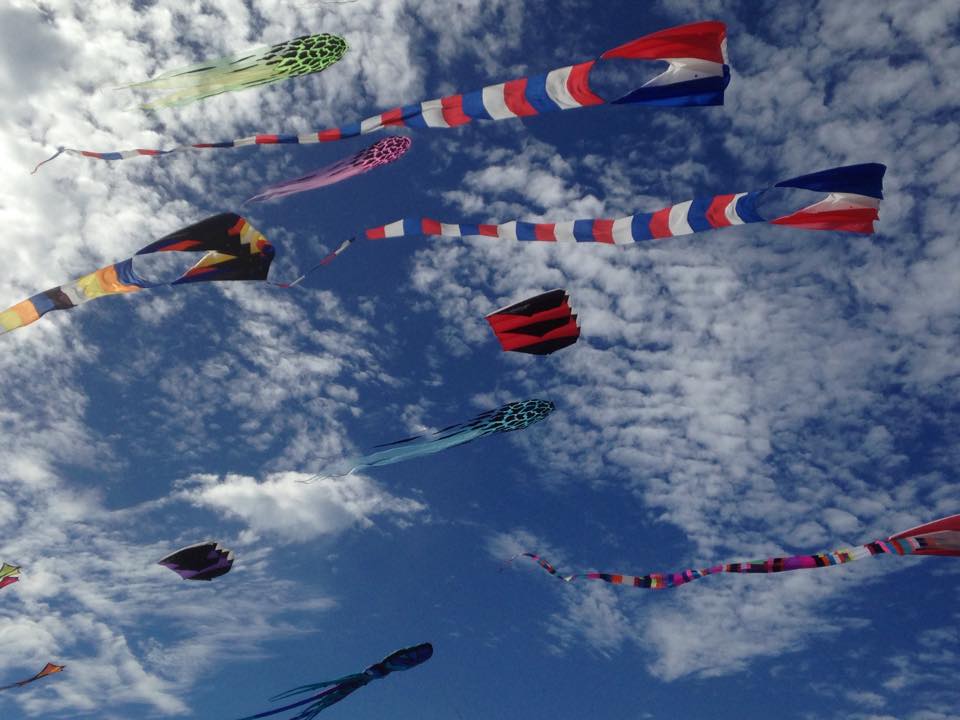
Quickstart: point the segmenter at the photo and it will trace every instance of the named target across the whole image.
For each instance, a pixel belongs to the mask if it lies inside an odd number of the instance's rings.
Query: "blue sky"
[[[531,564],[502,564],[518,548],[539,550],[561,567],[643,573],[856,544],[959,511],[960,255],[955,230],[960,149],[956,2],[673,2],[461,0],[362,0],[346,5],[228,0],[13,2],[0,6],[0,203],[3,306],[122,258],[168,232],[220,211],[242,212],[279,250],[272,277],[288,280],[350,235],[408,214],[481,221],[614,217],[704,195],[757,189],[796,175],[850,162],[882,162],[888,167],[878,235],[866,237],[755,225],[632,248],[516,246],[492,240],[409,239],[359,243],[297,291],[233,284],[160,289],[55,314],[1,339],[0,560],[23,565],[22,582],[0,591],[0,682],[28,677],[49,661],[67,664],[65,673],[2,697],[1,718],[225,718],[267,709],[270,694],[358,670],[400,647],[431,640],[433,660],[364,689],[328,712],[330,717],[503,718],[825,718],[941,720],[957,716],[959,566],[941,558],[879,559],[807,574],[709,578],[667,593],[557,582]],[[305,173],[358,150],[375,137],[319,146],[246,149],[108,164],[63,157],[30,178],[27,171],[59,144],[102,150],[325,128],[395,106],[570,64],[666,26],[707,19],[726,21],[732,78],[724,107],[681,110],[606,108],[416,133],[409,154],[392,166],[324,190],[242,209],[240,203],[267,183]],[[342,62],[319,75],[151,114],[131,109],[131,94],[110,89],[198,60],[324,30],[344,35],[352,47]],[[309,485],[295,483],[343,456],[528,396],[554,400],[556,413],[522,433],[492,437],[437,456]],[[545,359],[501,353],[482,317],[490,310],[552,287],[567,287],[581,316],[580,343]],[[173,549],[205,539],[216,539],[237,553],[233,571],[210,584],[185,583],[154,562]]]

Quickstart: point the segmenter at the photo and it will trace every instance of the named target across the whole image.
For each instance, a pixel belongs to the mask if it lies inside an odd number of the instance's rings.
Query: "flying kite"
[[[249,88],[322,71],[342,59],[348,48],[345,38],[324,33],[303,36],[274,45],[250,50],[235,56],[218,59],[167,72],[151,80],[126,85],[121,88],[140,88],[150,90],[173,90],[171,94],[142,105],[145,110],[178,106],[223,93]]]
[[[269,186],[244,202],[256,202],[280,198],[306,191],[328,186],[370,171],[376,168],[393,162],[401,158],[409,150],[412,140],[405,136],[387,136],[350,157],[342,159],[330,165],[300,177]]]
[[[635,576],[602,572],[592,572],[569,575],[562,574],[544,558],[532,552],[526,552],[521,555],[534,559],[545,571],[568,583],[580,578],[603,581],[608,583],[642,588],[661,589],[675,587],[709,575],[723,573],[773,573],[830,566],[884,554],[899,555],[936,555],[960,557],[960,515],[954,515],[895,534],[884,540],[878,540],[859,546],[810,555],[786,557],[773,557],[761,560],[720,564],[700,569],[689,569],[676,573]]]
[[[500,309],[486,315],[486,319],[493,330],[504,351],[513,351],[541,355],[547,355],[577,342],[580,335],[579,323],[569,302],[569,296],[565,290],[557,288]]]
[[[705,21],[662,30],[626,43],[604,53],[597,59],[555,69],[545,74],[515,79],[473,91],[395,108],[346,126],[299,134],[259,134],[227,141],[186,144],[166,150],[141,149],[107,152],[97,152],[60,147],[52,159],[65,152],[71,155],[106,160],[119,160],[143,155],[156,156],[189,149],[229,148],[265,144],[306,144],[341,140],[396,126],[416,128],[447,128],[460,126],[475,120],[501,120],[606,104],[637,104],[672,107],[721,105],[730,76],[726,55],[726,26],[723,22]],[[590,74],[600,60],[639,60],[668,62],[668,69],[638,88],[612,100],[602,97],[590,87]]]
[[[410,217],[365,230],[366,238],[372,240],[423,235],[453,237],[483,236],[518,241],[541,241],[562,243],[591,242],[620,245],[697,233],[715,229],[752,223],[767,223],[811,230],[829,230],[868,234],[873,233],[882,194],[882,181],[886,168],[883,164],[869,163],[829,169],[785,180],[762,190],[694,199],[651,212],[640,213],[617,219],[585,219],[553,223],[536,223],[513,221],[497,224],[447,223],[428,218]],[[758,214],[757,205],[761,198],[774,188],[792,188],[828,193],[826,198],[789,214],[769,220]]]
[[[0,691],[6,690],[16,687],[21,687],[48,676],[63,671],[66,666],[64,665],[58,665],[48,662],[41,671],[30,678],[0,687]]]
[[[483,412],[469,421],[448,426],[428,436],[419,435],[375,446],[383,449],[349,461],[352,467],[336,475],[316,475],[304,482],[310,482],[325,477],[349,475],[361,469],[392,464],[440,452],[492,434],[522,430],[546,418],[555,408],[554,402],[535,399],[511,402],[497,409]]]
[[[109,295],[134,292],[159,286],[214,281],[265,280],[275,253],[273,246],[243,218],[230,212],[211,217],[170,234],[140,250],[136,255],[173,251],[205,252],[202,258],[178,278],[169,283],[152,283],[140,277],[133,268],[133,257],[95,271],[68,284],[56,287],[29,298],[0,313],[0,334],[34,322],[49,311],[69,309],[93,299]]]
[[[201,580],[210,581],[214,578],[226,574],[232,567],[234,560],[232,552],[221,547],[217,542],[204,542],[182,548],[158,561],[158,564],[166,567],[178,574],[185,580]]]
[[[325,689],[304,699],[276,709],[245,717],[239,720],[254,720],[278,714],[297,707],[308,706],[288,720],[312,720],[323,710],[340,701],[372,681],[383,678],[393,672],[404,671],[420,665],[430,659],[434,650],[430,643],[423,643],[412,647],[402,649],[394,652],[381,661],[370,666],[362,672],[345,676],[335,680],[305,685],[273,697],[272,702],[297,695]]]
[[[6,563],[3,563],[0,567],[0,589],[19,581],[20,567]]]

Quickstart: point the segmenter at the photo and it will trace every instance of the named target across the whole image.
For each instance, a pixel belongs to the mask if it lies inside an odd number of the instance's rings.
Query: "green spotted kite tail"
[[[279,44],[248,51],[239,55],[205,62],[165,73],[153,79],[121,87],[154,90],[171,90],[170,94],[140,105],[144,110],[179,106],[220,94],[254,87],[322,71],[342,59],[348,48],[345,38],[335,35],[324,33],[299,37]]]

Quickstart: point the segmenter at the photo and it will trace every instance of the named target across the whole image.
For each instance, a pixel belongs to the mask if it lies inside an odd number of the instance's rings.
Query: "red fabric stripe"
[[[649,226],[651,233],[654,238],[660,238],[673,237],[669,227],[669,216],[671,208],[668,207],[655,212],[652,217]]]
[[[614,220],[610,219],[594,219],[592,231],[596,242],[614,244],[613,233],[613,228]]]
[[[81,151],[81,154],[87,157],[98,158],[102,158],[102,153],[89,151]]]
[[[589,75],[595,61],[584,62],[573,66],[567,80],[567,89],[570,94],[580,105],[585,106],[604,104],[606,101],[592,92],[589,83]]]
[[[529,116],[538,114],[537,110],[528,102],[525,96],[527,84],[527,78],[520,78],[504,83],[504,96],[505,104],[510,111],[519,116]]]
[[[338,128],[334,128],[321,131],[317,133],[318,141],[324,142],[333,141],[341,140],[341,130]]]
[[[486,319],[495,332],[509,332],[532,324],[554,319],[571,316],[571,307],[565,301],[560,306],[529,315],[503,314],[487,316]]]
[[[483,236],[494,237],[498,237],[498,229],[496,225],[484,224],[480,224],[478,228],[479,235]]]
[[[246,222],[244,218],[238,218],[238,221],[228,231],[228,236],[235,236],[239,235],[243,227]]]
[[[509,351],[546,342],[552,340],[570,337],[579,337],[580,331],[576,324],[576,320],[571,319],[569,323],[542,336],[528,335],[521,332],[506,332],[497,335],[499,341],[504,351]]]
[[[436,220],[428,218],[421,218],[421,230],[424,235],[441,235],[441,223]]]
[[[802,210],[792,214],[774,219],[770,223],[812,230],[828,230],[844,231],[865,234],[870,234],[874,232],[873,222],[878,219],[878,211],[874,208],[856,208],[841,210],[813,213]]]
[[[276,144],[278,140],[279,136],[276,134],[259,134],[255,136],[255,144]]]
[[[441,99],[442,113],[444,120],[452,127],[463,125],[471,122],[471,118],[464,113],[462,103],[462,95],[453,95]]]
[[[138,154],[148,156],[153,156],[161,154],[160,151],[152,149],[138,149]]]
[[[556,241],[555,230],[555,224],[551,223],[539,223],[534,225],[535,238],[539,241]]]
[[[724,23],[716,21],[705,21],[666,29],[644,36],[605,52],[600,58],[607,59],[613,58],[636,59],[696,58],[723,64],[721,42],[726,36],[726,27]]]
[[[160,251],[184,251],[202,243],[196,240],[184,240],[160,249]]]
[[[726,227],[731,225],[725,214],[726,208],[736,195],[733,194],[715,196],[707,210],[706,216],[708,221],[712,227],[717,228]]]
[[[366,237],[371,240],[378,239],[385,239],[385,226],[380,226],[380,227],[368,229],[366,231]]]
[[[385,112],[381,114],[381,125],[386,126],[404,126],[404,121],[402,114],[403,110],[402,107],[398,107]]]

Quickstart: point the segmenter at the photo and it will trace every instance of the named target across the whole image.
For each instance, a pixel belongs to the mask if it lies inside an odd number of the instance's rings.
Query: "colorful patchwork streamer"
[[[598,59],[555,69],[545,74],[516,79],[469,92],[395,108],[346,126],[299,134],[259,134],[227,141],[186,144],[166,150],[145,149],[105,152],[60,148],[50,160],[62,153],[103,160],[120,160],[143,155],[158,156],[189,149],[229,148],[265,144],[306,144],[341,140],[391,127],[432,128],[458,127],[474,120],[502,120],[606,104],[637,104],[672,107],[721,105],[730,74],[726,56],[726,27],[722,22],[706,21],[666,29],[634,40],[604,53]],[[669,68],[639,88],[612,101],[601,97],[590,88],[590,72],[598,61],[612,59],[666,61]]]
[[[178,106],[223,93],[240,90],[319,72],[341,60],[349,47],[343,37],[324,33],[304,36],[270,46],[249,50],[239,55],[201,63],[165,73],[151,80],[122,86],[126,88],[139,88],[151,90],[174,90],[172,94],[142,105],[145,110]]]
[[[11,689],[17,687],[22,687],[33,682],[53,674],[58,673],[64,670],[66,666],[53,664],[48,662],[40,672],[29,678],[4,686],[0,687],[0,691]]]
[[[6,563],[3,563],[0,567],[0,589],[19,581],[20,567]]]
[[[305,685],[273,697],[274,701],[305,693],[309,693],[326,688],[320,692],[297,702],[272,710],[245,717],[240,720],[254,720],[278,714],[307,704],[307,707],[289,720],[311,720],[323,710],[344,699],[351,694],[374,680],[382,679],[393,672],[405,671],[424,663],[432,657],[434,647],[429,643],[423,643],[418,645],[395,651],[381,661],[370,666],[362,672],[345,676],[335,680]]]
[[[56,287],[31,297],[0,313],[0,335],[31,323],[50,311],[69,309],[93,299],[110,295],[136,292],[165,285],[176,285],[198,282],[221,281],[265,280],[275,253],[272,244],[242,217],[231,213],[224,213],[179,230],[138,251],[137,255],[168,251],[206,252],[204,256],[177,279],[169,283],[151,283],[140,277],[133,269],[133,257],[99,269],[69,284]]]
[[[828,193],[827,198],[787,215],[768,220],[757,213],[756,204],[769,189],[688,200],[653,212],[641,213],[617,219],[585,219],[553,223],[533,223],[514,220],[500,224],[447,223],[428,218],[410,217],[366,230],[365,237],[371,240],[415,236],[471,237],[480,236],[519,241],[539,241],[563,243],[590,242],[621,245],[692,234],[715,229],[753,223],[767,223],[811,230],[831,230],[868,234],[873,233],[882,194],[882,182],[886,168],[883,164],[871,163],[834,168],[782,181],[773,188],[795,188]]]
[[[403,136],[389,136],[380,140],[350,157],[338,161],[326,167],[295,179],[285,181],[268,187],[244,202],[256,202],[282,198],[291,195],[328,186],[365,173],[379,167],[396,161],[406,153],[412,142],[410,138]]]
[[[935,555],[960,557],[960,515],[954,515],[896,534],[885,540],[876,540],[865,545],[823,553],[786,557],[773,557],[757,561],[728,563],[700,569],[689,569],[675,573],[657,573],[641,576],[598,572],[564,575],[545,559],[534,552],[525,552],[520,555],[534,559],[544,570],[561,580],[568,583],[580,578],[603,581],[611,584],[653,589],[662,589],[676,587],[710,575],[722,573],[773,573],[838,565],[869,557],[885,554],[898,555]]]

